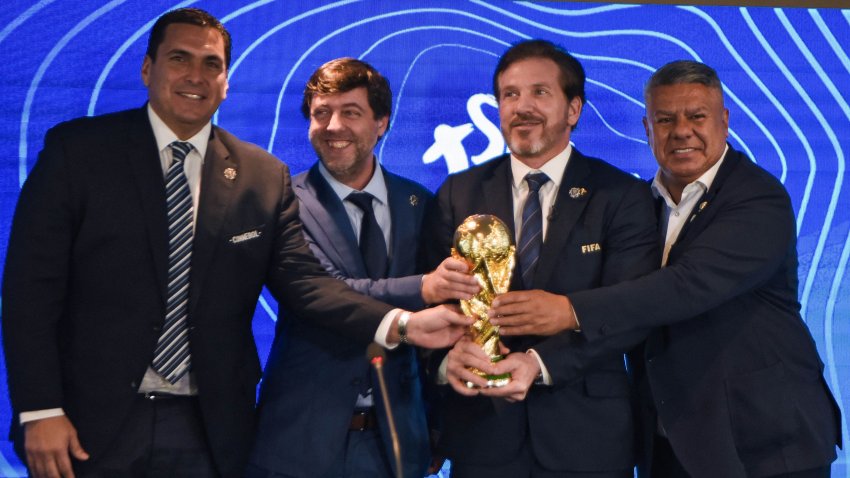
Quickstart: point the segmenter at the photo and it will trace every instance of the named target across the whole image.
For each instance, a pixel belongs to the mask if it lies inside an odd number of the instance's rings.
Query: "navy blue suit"
[[[443,412],[440,448],[454,463],[497,465],[514,461],[523,448],[530,449],[535,461],[547,469],[575,472],[629,472],[635,463],[630,384],[622,355],[646,336],[641,330],[591,345],[579,334],[567,332],[550,337],[528,336],[502,338],[514,353],[535,348],[553,379],[553,386],[532,386],[525,400],[517,403],[481,397],[464,397],[449,390],[441,406]],[[658,267],[660,260],[652,198],[647,184],[597,159],[587,157],[573,149],[548,222],[548,230],[530,288],[563,295],[638,277]],[[431,266],[449,254],[455,228],[470,214],[494,214],[514,230],[510,158],[505,155],[463,173],[450,176],[438,191],[436,209],[427,216],[426,231],[434,236],[426,242]],[[511,288],[517,289],[517,273]]]
[[[667,266],[643,278],[602,289],[569,294],[587,340],[591,343],[639,328],[654,327],[635,366],[640,386],[643,455],[639,470],[645,477],[658,418],[678,459],[691,476],[738,478],[768,476],[827,466],[835,457],[835,444],[840,441],[840,413],[822,377],[823,366],[811,336],[800,315],[797,294],[796,226],[789,196],[777,179],[731,147],[711,186],[669,252]]]
[[[323,476],[334,457],[342,452],[359,391],[372,372],[365,354],[366,343],[310,325],[310,316],[295,321],[289,311],[282,311],[261,388],[259,403],[259,428],[251,464],[289,477],[316,477]],[[368,278],[354,232],[342,202],[319,172],[318,164],[293,179],[294,190],[300,202],[300,214],[308,244],[328,271],[360,292],[399,307],[417,310],[424,306],[421,296],[421,275],[415,275],[417,248],[424,212],[432,194],[419,184],[384,171],[392,224],[390,261],[386,279],[372,280]],[[430,460],[429,440],[415,348],[402,345],[387,353],[384,369],[403,456],[404,477],[423,477]],[[392,446],[381,397],[377,389],[377,378],[373,376],[375,403],[387,456],[394,467]]]

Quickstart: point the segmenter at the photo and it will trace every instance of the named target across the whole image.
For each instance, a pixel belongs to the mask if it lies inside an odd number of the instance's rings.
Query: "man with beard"
[[[309,138],[320,160],[309,170],[292,179],[307,242],[327,270],[360,292],[401,308],[416,310],[428,305],[468,297],[479,290],[474,278],[466,274],[466,263],[446,258],[432,274],[415,274],[417,250],[424,211],[433,196],[425,187],[387,171],[375,158],[374,147],[387,130],[392,106],[392,94],[387,80],[369,64],[350,57],[329,61],[314,72],[304,90],[302,113],[310,121]],[[247,476],[252,477],[290,476],[295,477],[423,477],[430,461],[430,444],[415,349],[405,343],[389,352],[383,369],[400,441],[402,469],[397,471],[385,408],[362,345],[342,335],[329,334],[306,320],[294,320],[294,310],[282,312],[260,393],[258,434]]]
[[[645,344],[633,363],[639,394],[642,450],[638,476],[657,478],[753,478],[829,478],[831,462],[836,459],[835,444],[841,445],[841,413],[823,377],[823,366],[811,335],[800,314],[797,290],[796,226],[789,194],[777,179],[727,143],[729,112],[725,107],[721,82],[713,68],[695,61],[674,61],[655,71],[644,88],[647,112],[643,120],[648,140],[659,167],[652,186],[659,199],[660,237],[665,245],[662,268],[640,279],[605,288],[568,294],[574,308],[548,325],[548,333],[581,328],[580,336],[590,344],[603,343],[614,335],[652,327]],[[530,318],[517,316],[497,301],[493,307],[506,334],[522,334],[539,329]]]
[[[440,449],[452,462],[452,477],[507,477],[631,478],[635,459],[630,387],[623,354],[645,337],[641,330],[589,344],[578,334],[570,332],[547,336],[546,324],[567,313],[566,293],[613,284],[643,275],[658,266],[660,255],[657,241],[653,201],[648,185],[600,160],[584,156],[570,144],[570,136],[579,119],[584,102],[585,73],[580,63],[570,54],[548,41],[532,40],[515,44],[500,59],[493,78],[502,132],[512,152],[466,172],[449,177],[440,188],[434,210],[427,215],[425,231],[435,234],[429,241],[429,262],[436,263],[449,253],[455,228],[470,214],[492,214],[502,219],[516,236],[517,260],[510,291],[498,297],[503,304],[511,304],[511,313],[540,318],[540,328],[503,341],[509,352],[495,365],[469,338],[458,341],[441,364],[441,373],[456,393],[448,392],[443,403]],[[486,380],[469,370],[469,366],[492,373],[511,372],[512,381],[502,388],[485,388]]]

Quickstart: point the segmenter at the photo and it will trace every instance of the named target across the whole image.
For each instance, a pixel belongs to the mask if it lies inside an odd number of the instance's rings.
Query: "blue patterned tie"
[[[382,230],[377,222],[372,205],[373,196],[366,192],[354,191],[345,198],[363,211],[363,215],[359,237],[359,247],[369,277],[373,280],[384,278],[387,270],[387,247]]]
[[[166,190],[169,230],[169,246],[168,295],[165,322],[155,350],[155,355],[152,363],[154,370],[171,383],[174,384],[190,370],[191,360],[189,349],[188,326],[188,297],[193,235],[193,203],[184,169],[184,161],[192,146],[189,142],[171,142],[173,161],[166,174]]]
[[[534,273],[543,241],[542,232],[543,220],[539,195],[539,190],[550,179],[543,173],[535,173],[524,176],[529,188],[528,195],[522,213],[521,235],[518,247],[518,256],[523,286],[527,289],[531,288]]]

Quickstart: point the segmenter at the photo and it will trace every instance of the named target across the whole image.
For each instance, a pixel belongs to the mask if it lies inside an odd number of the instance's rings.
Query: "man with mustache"
[[[725,107],[721,82],[713,68],[695,61],[673,61],[657,70],[643,88],[646,102],[645,130],[659,167],[652,187],[659,199],[661,241],[665,244],[662,269],[639,279],[605,288],[568,294],[572,306],[547,326],[547,333],[564,334],[580,328],[579,336],[589,344],[604,343],[614,336],[652,328],[644,346],[633,362],[639,392],[642,450],[638,475],[655,478],[725,478],[829,478],[831,462],[836,459],[835,444],[841,444],[840,412],[823,376],[823,366],[811,335],[799,312],[795,216],[788,193],[777,179],[728,144],[729,111]],[[533,318],[516,315],[511,304],[497,299],[493,308],[505,334],[524,334],[542,329]]]
[[[309,137],[319,159],[310,170],[293,177],[293,187],[301,205],[299,211],[308,245],[330,273],[362,293],[399,307],[417,311],[425,306],[468,297],[479,290],[475,279],[467,274],[465,262],[447,258],[432,274],[415,274],[417,250],[425,210],[433,195],[425,187],[392,173],[376,159],[374,148],[389,126],[393,98],[389,83],[373,66],[351,57],[328,61],[313,73],[304,90],[302,112],[309,121]],[[331,334],[305,320],[297,320],[298,310],[283,309],[260,391],[258,433],[247,475],[251,478],[280,476],[303,477],[361,476],[422,478],[430,462],[430,446],[416,350],[406,343],[388,352],[384,368],[390,404],[384,403],[362,345],[343,335]],[[385,407],[392,406],[400,443],[402,469],[397,471]]]
[[[492,214],[503,220],[515,235],[518,256],[510,291],[500,297],[512,303],[517,313],[534,316],[546,323],[565,313],[568,293],[629,280],[657,268],[660,259],[651,193],[647,184],[598,159],[583,156],[570,142],[571,132],[576,127],[585,102],[583,66],[570,54],[547,40],[530,40],[513,45],[499,60],[493,79],[502,132],[512,153],[448,178],[439,190],[436,204],[426,220],[430,263],[436,264],[449,253],[455,228],[470,214]],[[452,461],[452,477],[500,477],[631,478],[635,461],[630,385],[623,355],[645,336],[639,331],[588,344],[579,334],[565,333],[548,337],[544,328],[503,340],[510,352],[495,366],[469,338],[457,342],[442,364],[447,382],[456,393],[447,391],[443,404],[440,450]],[[487,382],[467,368],[512,373],[512,382],[501,388],[484,388]]]

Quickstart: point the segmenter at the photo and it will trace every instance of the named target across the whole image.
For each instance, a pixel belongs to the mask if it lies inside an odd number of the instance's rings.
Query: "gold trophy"
[[[477,320],[470,326],[470,332],[475,343],[481,346],[493,363],[504,359],[500,353],[499,328],[491,324],[487,313],[494,299],[497,295],[508,291],[515,262],[515,247],[512,243],[512,236],[506,225],[494,215],[474,215],[465,219],[455,232],[452,256],[465,261],[469,264],[472,273],[482,288],[472,299],[459,301],[464,314]],[[511,380],[510,373],[492,375],[471,367],[471,371],[488,380],[487,388],[506,386]],[[467,387],[474,388],[472,382],[466,382]]]

